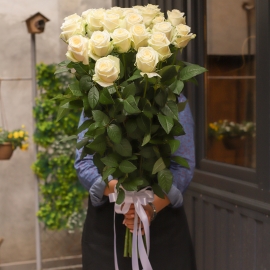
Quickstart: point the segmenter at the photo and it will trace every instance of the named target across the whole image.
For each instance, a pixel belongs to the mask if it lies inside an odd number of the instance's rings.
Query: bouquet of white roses
[[[83,148],[82,157],[88,154],[94,155],[94,161],[104,181],[108,182],[108,176],[113,175],[118,181],[116,188],[116,201],[118,205],[124,202],[127,192],[138,192],[143,189],[150,186],[156,195],[161,197],[170,190],[172,183],[172,175],[169,169],[171,159],[184,167],[188,167],[186,160],[179,156],[172,156],[181,143],[173,137],[185,134],[177,114],[186,107],[184,103],[178,103],[178,97],[182,91],[186,81],[195,81],[193,77],[206,71],[202,67],[177,60],[177,54],[196,36],[190,32],[190,27],[186,25],[184,14],[177,10],[167,11],[167,20],[158,6],[149,4],[145,6],[135,6],[131,8],[114,7],[108,10],[100,9],[89,9],[80,16],[76,14],[66,17],[62,26],[61,38],[68,44],[68,50],[66,54],[68,60],[61,63],[58,72],[71,72],[76,76],[77,82],[70,85],[70,92],[63,96],[58,96],[62,101],[59,111],[59,118],[67,114],[70,108],[83,108],[84,113],[88,118],[78,129],[78,133],[86,129],[85,137],[77,143],[77,148]]]

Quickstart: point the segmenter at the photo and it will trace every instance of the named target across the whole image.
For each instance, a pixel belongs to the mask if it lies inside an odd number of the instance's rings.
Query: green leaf
[[[182,91],[184,87],[184,82],[180,80],[177,80],[173,82],[169,87],[170,90],[174,92],[172,93],[178,94],[176,95],[180,95],[180,94]]]
[[[89,90],[88,95],[88,101],[91,108],[94,109],[97,104],[99,100],[99,92],[97,88],[95,87],[97,86],[94,86]]]
[[[118,61],[120,62],[120,70],[119,79],[122,79],[125,73],[125,69],[123,64],[122,61]]]
[[[137,168],[134,164],[127,160],[122,161],[119,165],[119,169],[124,173],[130,173],[136,170]]]
[[[161,156],[155,163],[152,171],[152,174],[155,174],[160,171],[166,168],[166,166]]]
[[[99,135],[101,136],[96,137],[91,143],[87,145],[87,147],[97,152],[102,155],[103,155],[104,151],[105,153],[106,147],[106,139],[104,135]]]
[[[93,161],[96,167],[98,168],[99,172],[102,172],[105,166],[103,162],[101,160],[101,155],[97,153],[96,152],[93,156]]]
[[[83,107],[83,101],[81,100],[72,100],[68,102],[67,102],[62,105],[60,105],[60,107],[68,109],[79,109]]]
[[[107,127],[107,132],[110,139],[112,141],[115,143],[119,144],[121,142],[122,138],[122,133],[121,128],[114,124],[112,124]]]
[[[89,70],[89,66],[79,62],[78,63],[72,62],[72,66],[76,71],[77,73],[81,75],[86,74],[88,74]],[[71,63],[67,65],[69,66],[67,67],[70,67]]]
[[[177,120],[178,120],[178,108],[176,103],[172,101],[168,101],[165,105],[161,110],[166,116],[169,116]]]
[[[65,60],[61,62],[57,65],[60,67],[66,66],[65,67],[70,63],[72,62],[69,60]]]
[[[168,140],[167,143],[169,144],[171,151],[171,153],[173,153],[178,149],[180,145],[180,141],[178,140]]]
[[[139,113],[141,112],[137,105],[136,101],[135,100],[134,96],[131,96],[131,95],[126,99],[125,99],[123,103],[124,103],[124,107],[125,111],[129,114],[134,114]]]
[[[143,139],[142,146],[146,145],[151,139],[151,134],[150,133],[146,133]]]
[[[186,99],[186,101],[178,103],[177,105],[178,107],[178,112],[180,112],[184,110],[188,101]]]
[[[92,110],[91,109],[89,102],[88,97],[83,97],[83,104],[84,112],[87,113]]]
[[[165,116],[161,114],[158,114],[158,119],[161,125],[167,134],[169,134],[174,125],[174,123],[173,118],[169,117],[170,116]]]
[[[137,80],[135,79],[143,78],[140,73],[140,70],[136,70],[132,76],[127,80],[127,82]]]
[[[164,193],[160,186],[158,184],[154,183],[152,186],[152,187],[154,194],[155,194],[160,198],[164,199],[165,195],[164,197]]]
[[[136,119],[137,124],[140,129],[144,132],[146,133],[150,133],[151,124],[150,119],[145,116],[142,114],[140,114]]]
[[[89,119],[85,121],[84,120],[83,124],[81,124],[77,130],[77,134],[78,134],[87,129],[93,122],[93,121]]]
[[[103,124],[101,125],[105,125],[104,126],[108,124],[110,120],[108,116],[103,112],[98,110],[94,110],[92,111],[93,117],[93,118],[96,122],[101,123]]]
[[[159,89],[154,99],[155,99],[155,102],[161,107],[162,107],[166,104],[168,96],[168,95],[164,90],[160,89]]]
[[[88,143],[90,139],[88,138],[90,137],[86,137],[77,142],[76,147],[78,150],[80,149]]]
[[[72,136],[67,136],[60,140],[61,142],[65,142],[71,140],[76,140],[77,139],[77,135],[70,135]]]
[[[108,89],[108,90],[111,95],[115,93],[116,93],[116,91],[114,87],[115,86],[110,86],[106,88]]]
[[[69,68],[65,67],[61,67],[57,69],[54,73],[55,75],[58,74],[66,72],[70,71],[69,70]]]
[[[153,147],[149,146],[145,146],[147,147],[143,147],[140,152],[141,156],[148,159],[149,158],[154,157],[155,155],[155,151],[154,153]]]
[[[125,128],[128,134],[129,133],[133,133],[137,128],[137,123],[135,119],[128,119],[126,123],[125,124]]]
[[[106,166],[115,168],[118,167],[118,163],[117,160],[114,155],[109,155],[107,156],[106,156],[102,158],[101,159],[101,160]]]
[[[102,174],[102,180],[104,180],[108,178],[108,176],[112,175],[115,171],[117,169],[113,168],[108,168],[104,170]]]
[[[57,122],[63,118],[64,117],[68,115],[70,110],[68,109],[59,107],[57,116],[56,121]]]
[[[72,95],[68,94],[68,95],[59,94],[57,95],[53,98],[50,100],[59,100],[57,99],[62,100],[68,100],[72,98]]]
[[[152,117],[153,119],[153,114],[151,109],[151,105],[150,103],[146,103],[143,108],[143,111],[142,111],[145,116],[151,119]]]
[[[165,169],[163,170],[158,172],[158,180],[159,186],[164,190],[166,194],[167,193],[170,191],[173,181],[173,176],[170,170],[169,169]]]
[[[164,82],[171,79],[177,75],[177,71],[175,66],[173,65],[169,65],[164,67],[158,72],[161,77],[161,82]]]
[[[180,77],[183,81],[191,79],[193,77],[203,73],[207,71],[205,68],[195,64],[192,64],[187,66],[180,71]]]
[[[120,155],[126,157],[128,157],[132,155],[132,147],[130,143],[127,139],[124,138],[119,144],[115,144],[115,151]]]
[[[111,95],[108,90],[107,88],[103,88],[100,94],[99,102],[104,105],[113,104],[114,104],[114,100],[112,99]]]
[[[120,188],[118,194],[116,202],[116,204],[120,204],[118,205],[122,204],[122,203],[125,199],[125,191],[124,193],[123,189]]]
[[[74,96],[82,96],[82,95],[79,85],[78,81],[75,82],[69,85],[69,88]]]
[[[127,180],[129,181],[124,181],[122,184],[123,188],[128,191],[138,191],[139,187],[145,184],[146,181],[142,178],[134,178],[136,179]]]
[[[123,89],[122,96],[122,98],[126,99],[127,98],[131,95],[134,96],[136,92],[136,87],[134,83],[132,83],[128,85]]]
[[[179,122],[179,121],[174,120],[174,125],[172,129],[170,134],[174,136],[178,136],[185,135],[185,132],[182,125]]]
[[[84,75],[80,80],[79,84],[81,91],[85,92],[86,93],[91,89],[93,85],[92,78],[88,75]]]
[[[190,169],[188,168],[190,168],[188,163],[186,159],[182,157],[178,156],[175,156],[171,158],[171,159],[183,167]]]

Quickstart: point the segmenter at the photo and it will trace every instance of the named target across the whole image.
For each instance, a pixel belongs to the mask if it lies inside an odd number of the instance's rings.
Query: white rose
[[[132,47],[136,50],[138,50],[139,47],[146,47],[148,44],[149,33],[148,32],[146,29],[144,24],[138,24],[136,25],[135,25],[130,28],[130,32],[132,37]]]
[[[143,18],[140,14],[134,13],[131,13],[127,14],[125,18],[126,28],[128,30],[134,25],[143,23]]]
[[[114,84],[112,82],[116,81],[119,75],[120,71],[120,62],[119,58],[109,55],[109,56],[101,58],[96,62],[95,67],[95,73],[93,77],[93,80],[103,87],[107,87]]]
[[[103,24],[104,30],[105,30],[111,33],[112,32],[117,28],[120,26],[120,15],[115,13],[107,12],[106,14],[105,12]]]
[[[173,37],[172,33],[173,31],[173,27],[170,22],[161,22],[156,24],[155,24],[152,29],[153,33],[157,32],[161,32],[165,34],[169,41],[171,41],[172,37]]]
[[[147,4],[147,6],[145,7],[153,9],[154,10],[160,10],[159,5]]]
[[[91,37],[92,33],[95,31],[99,31],[103,30],[103,21],[105,10],[102,8],[98,9],[89,9],[86,11],[82,13],[82,17],[86,20],[87,24],[87,28],[88,36]]]
[[[152,21],[152,23],[153,25],[159,23],[166,21],[165,20],[164,16],[162,15],[155,17]]]
[[[156,70],[156,66],[159,60],[158,59],[158,53],[151,47],[140,47],[136,55],[136,64],[138,69],[142,71],[142,73],[152,73]]]
[[[109,12],[117,14],[121,17],[123,16],[124,9],[120,7],[114,6],[116,7],[112,7],[109,11],[108,9]]]
[[[195,38],[197,36],[194,34],[190,33],[191,28],[189,26],[182,24],[178,25],[177,25],[175,29],[175,32],[173,40],[173,45],[178,48],[184,48],[188,44],[190,40]]]
[[[89,42],[90,44],[89,56],[93,59],[96,60],[102,57],[106,56],[112,51],[113,47],[112,42],[110,42],[110,34],[106,31],[95,31],[92,35]]]
[[[89,42],[88,38],[79,35],[75,35],[75,36],[70,37],[68,43],[69,43],[68,47],[68,51],[66,54],[67,58],[72,61],[75,62],[81,62],[85,65],[88,65],[89,63],[88,50],[88,42]]]
[[[85,25],[81,17],[75,13],[65,18],[64,17],[64,22],[61,27],[62,33],[60,34],[60,38],[66,42],[67,42],[69,38],[75,35],[84,35],[85,33]]]
[[[144,6],[138,5],[134,6],[131,8],[135,9],[141,14],[142,9],[144,9]]]
[[[158,52],[160,61],[163,61],[168,58],[172,55],[169,47],[170,43],[165,34],[160,32],[154,32],[148,42],[149,46],[150,46]]]
[[[139,14],[139,10],[138,9],[130,8],[123,8],[123,12],[122,16],[125,17],[130,13],[135,13]]]
[[[116,49],[119,53],[124,53],[128,51],[130,49],[131,45],[131,36],[130,32],[125,29],[121,28],[115,29],[111,36],[113,40],[113,44]]]
[[[171,10],[173,11],[167,11],[168,19],[169,23],[170,21],[173,26],[176,26],[180,24],[186,24],[186,20],[184,16],[185,13],[181,13],[179,10],[175,9]]]
[[[153,9],[149,7],[145,7],[141,10],[141,14],[143,18],[144,24],[147,26],[149,26],[154,18],[159,14],[160,14],[160,10],[158,9]]]

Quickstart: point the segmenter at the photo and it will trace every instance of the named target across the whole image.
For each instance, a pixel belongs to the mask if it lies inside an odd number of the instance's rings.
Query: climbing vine
[[[37,65],[37,72],[38,94],[33,112],[36,123],[36,129],[34,135],[34,140],[38,147],[37,159],[32,166],[33,170],[40,180],[39,187],[42,199],[38,213],[37,213],[39,220],[43,222],[47,228],[55,230],[64,229],[73,230],[81,226],[85,215],[84,199],[87,197],[87,193],[80,184],[73,166],[75,150],[75,142],[62,140],[77,131],[77,127],[80,113],[77,109],[71,109],[67,115],[58,122],[57,119],[59,100],[52,99],[58,94],[66,94],[68,86],[73,80],[68,74],[63,74],[54,75],[56,68],[55,64],[47,65],[43,64]]]

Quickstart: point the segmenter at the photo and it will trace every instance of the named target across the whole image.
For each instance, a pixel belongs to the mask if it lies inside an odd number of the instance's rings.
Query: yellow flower
[[[223,135],[219,135],[218,138],[218,140],[222,140],[224,136]]]
[[[25,127],[25,125],[23,123],[21,127],[23,130]]]
[[[214,123],[210,123],[209,126],[210,128],[216,131],[218,130],[217,124],[216,126]]]
[[[29,144],[28,146],[28,144],[23,144],[20,148],[22,149],[20,150],[24,150],[23,151],[28,149]]]
[[[10,140],[13,136],[13,134],[11,133],[10,134],[9,132],[8,137]]]
[[[19,131],[19,137],[23,138],[24,136],[24,131]]]
[[[19,133],[17,131],[13,133],[13,136],[16,140],[19,136]]]

